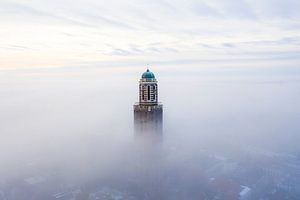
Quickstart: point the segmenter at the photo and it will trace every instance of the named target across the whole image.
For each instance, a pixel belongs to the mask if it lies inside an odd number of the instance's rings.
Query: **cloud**
[[[300,2],[297,0],[284,0],[286,1],[278,0],[266,0],[262,1],[255,1],[252,3],[255,7],[257,12],[261,17],[262,18],[283,18],[281,19],[288,18],[296,18],[296,19],[300,17],[299,8],[300,10]]]
[[[25,17],[25,19],[29,17],[33,17],[47,19],[58,22],[62,23],[61,22],[74,25],[85,26],[91,26],[91,24],[77,20],[72,19],[67,17],[61,16],[54,13],[49,12],[34,8],[25,4],[19,3],[9,2],[5,2],[5,1],[0,3],[0,10],[2,14],[0,14],[1,15],[7,15],[11,16],[14,15],[18,17],[18,19],[23,21],[22,17]]]
[[[300,10],[299,1],[289,0],[284,2],[277,0],[255,1],[243,0],[188,0],[184,1],[178,0],[159,0],[147,1],[133,0],[129,2],[114,0],[108,2],[92,0],[78,0],[71,3],[65,0],[46,0],[42,2],[37,0],[26,1],[2,0],[0,4],[0,39],[1,66],[39,65],[50,62],[49,65],[66,65],[79,62],[93,62],[127,58],[132,60],[142,58],[146,60],[151,60],[158,57],[177,60],[179,55],[185,60],[196,60],[199,55],[209,60],[211,56],[220,55],[236,54],[255,51],[258,58],[260,52],[269,52],[273,50],[284,52],[298,51],[299,47],[300,15],[296,11]],[[11,51],[5,51],[8,47]]]
[[[222,4],[219,0],[219,4],[221,4],[224,11],[224,16],[230,17],[234,17],[252,19],[256,19],[256,17],[257,17],[251,4],[244,0],[224,0],[226,1],[222,1]]]
[[[191,8],[197,15],[202,16],[218,17],[222,17],[222,14],[215,8],[211,6],[210,6],[204,2],[200,2],[196,1],[192,3]]]
[[[247,44],[260,46],[277,45],[300,45],[300,37],[296,36],[292,36],[294,37],[283,37],[279,39],[273,40],[260,40],[250,41],[239,43],[242,44]]]
[[[14,15],[22,17],[22,16],[29,17],[27,16],[35,17],[39,17],[46,18],[57,21],[63,23],[88,27],[93,27],[100,26],[104,24],[112,26],[119,28],[133,29],[135,28],[122,22],[122,20],[117,20],[106,17],[99,15],[99,13],[95,14],[86,10],[80,11],[82,10],[75,9],[70,12],[65,12],[45,9],[35,8],[28,3],[23,3],[7,2],[5,1],[0,3],[1,6],[0,9],[1,12],[7,15]]]
[[[230,48],[234,48],[237,46],[235,44],[229,43],[223,43],[222,46],[225,47]]]
[[[16,45],[8,45],[5,47],[1,47],[3,48],[13,50],[25,51],[26,50],[32,50],[32,48],[26,46]]]
[[[110,55],[123,56],[127,56],[132,55],[132,51],[131,53],[130,51],[118,48],[116,48],[114,49],[108,53],[105,54]]]

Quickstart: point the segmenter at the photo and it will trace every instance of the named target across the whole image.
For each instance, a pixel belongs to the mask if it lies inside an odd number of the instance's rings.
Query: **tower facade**
[[[163,105],[158,102],[158,86],[157,81],[154,74],[148,69],[143,73],[139,82],[139,102],[134,105],[134,122],[135,134],[138,135],[150,134],[152,135],[156,134],[161,135],[163,126]]]
[[[150,69],[147,69],[147,71],[143,73],[141,78],[139,82],[139,104],[142,105],[157,105],[158,101],[158,91],[157,82],[153,73],[148,70]]]

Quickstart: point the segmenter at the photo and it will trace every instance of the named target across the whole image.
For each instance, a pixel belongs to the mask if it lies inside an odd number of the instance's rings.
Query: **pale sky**
[[[0,70],[81,66],[116,66],[125,65],[129,66],[166,64],[171,65],[189,64],[193,65],[215,63],[222,64],[227,63],[270,65],[289,65],[298,66],[300,62],[300,0],[147,0],[131,0],[125,1],[109,0],[19,0],[0,0]]]

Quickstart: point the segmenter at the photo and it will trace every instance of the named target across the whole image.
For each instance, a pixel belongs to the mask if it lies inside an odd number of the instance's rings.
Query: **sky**
[[[296,0],[184,0],[137,0],[123,1],[113,0],[107,1],[97,0],[78,0],[74,1],[66,0],[0,0],[0,71],[22,69],[88,67],[142,66],[149,65],[170,65],[174,66],[187,65],[197,66],[214,64],[231,66],[236,64],[274,66],[298,66],[300,59],[300,2]]]

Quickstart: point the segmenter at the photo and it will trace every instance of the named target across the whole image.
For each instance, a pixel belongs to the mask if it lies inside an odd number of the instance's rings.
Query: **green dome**
[[[154,73],[150,72],[148,68],[147,71],[142,74],[142,78],[152,79],[156,78],[155,77]]]

